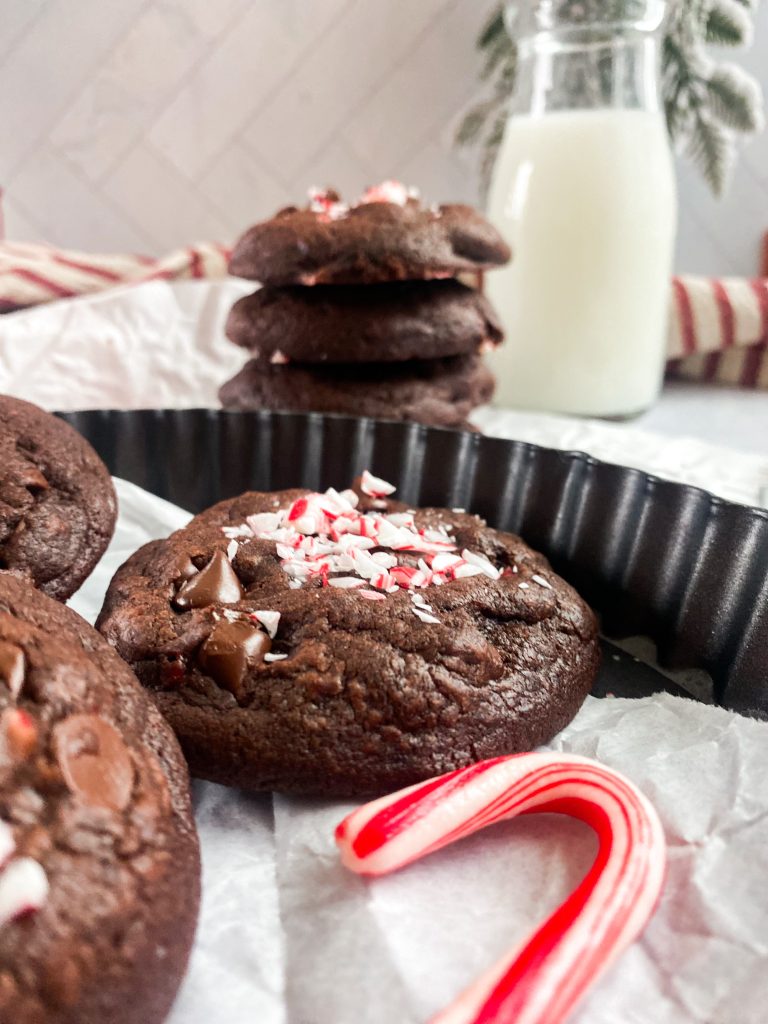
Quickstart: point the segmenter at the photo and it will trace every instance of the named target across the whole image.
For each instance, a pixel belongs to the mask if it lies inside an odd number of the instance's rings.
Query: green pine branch
[[[759,104],[759,93],[757,96],[754,80],[744,74],[740,69],[727,65],[721,65],[710,74],[705,83],[711,114],[724,126],[737,132],[752,133],[761,129],[761,123]]]
[[[763,99],[758,83],[735,65],[715,63],[707,53],[707,46],[746,46],[752,38],[752,17],[758,0],[676,0],[663,36],[661,65],[663,102],[669,136],[691,157],[716,195],[723,192],[734,160],[736,135],[758,132],[763,124]],[[502,139],[509,100],[514,88],[516,69],[516,45],[506,29],[502,3],[491,12],[478,37],[477,44],[485,59],[481,75],[489,94],[468,110],[456,134],[461,145],[478,145],[482,148],[481,171],[487,184]],[[591,0],[560,0],[573,8],[573,15],[588,21],[599,12],[605,17],[605,0],[592,10]],[[612,0],[612,14],[619,19],[629,17],[637,0]]]
[[[709,45],[728,46],[738,46],[747,44],[750,33],[750,22],[748,13],[738,0],[716,0],[706,15],[704,26],[704,42]]]
[[[700,106],[695,105],[685,144],[685,150],[698,168],[715,195],[719,196],[723,194],[735,155],[733,140],[726,130],[712,118],[710,114]]]

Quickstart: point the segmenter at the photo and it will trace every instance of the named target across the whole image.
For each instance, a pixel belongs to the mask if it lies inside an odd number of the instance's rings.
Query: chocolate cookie
[[[487,757],[527,750],[548,740],[571,720],[589,691],[599,662],[596,618],[574,590],[517,536],[492,529],[476,516],[440,509],[411,510],[382,496],[392,488],[364,473],[361,490],[315,494],[302,490],[245,494],[215,505],[168,538],[142,547],[116,572],[97,626],[134,669],[178,734],[193,774],[228,785],[332,796],[359,796],[390,791]]]
[[[88,443],[72,427],[34,405],[11,397],[0,396],[0,568],[19,571],[45,593],[60,600],[68,599],[88,576],[108,545],[113,532],[116,518],[116,496],[108,470]]]
[[[437,358],[471,353],[500,343],[504,335],[489,303],[481,293],[454,280],[430,282],[404,282],[386,285],[264,288],[237,301],[230,312],[225,329],[229,339],[264,359],[283,362],[287,359],[310,363],[379,362]]]
[[[490,399],[494,389],[494,379],[480,358],[474,355],[432,360],[383,363],[315,365],[293,364],[283,365],[257,360],[250,360],[237,375],[221,387],[219,396],[224,407],[232,409],[264,409],[300,412],[332,412],[386,419],[414,421],[430,425],[454,427],[461,426],[472,409]]]
[[[199,898],[199,855],[189,798],[187,770],[174,736],[129,669],[102,638],[75,613],[41,594],[14,574],[0,573],[0,1021],[18,1024],[158,1024],[165,1019],[185,969],[194,934]]]
[[[335,192],[312,193],[308,208],[287,207],[271,219],[254,225],[238,240],[228,266],[231,274],[271,285],[361,284],[454,277],[459,273],[483,270],[508,262],[511,252],[496,229],[474,208],[459,203],[427,207],[397,183],[389,182],[370,190],[352,207],[342,203]]]

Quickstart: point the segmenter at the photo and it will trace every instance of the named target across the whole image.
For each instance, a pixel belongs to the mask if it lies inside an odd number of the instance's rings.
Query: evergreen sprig
[[[693,160],[716,195],[722,195],[735,159],[737,135],[760,131],[764,125],[762,92],[756,80],[733,63],[715,61],[707,52],[707,46],[732,47],[750,45],[753,33],[752,16],[758,0],[678,0],[672,8],[664,32],[661,60],[663,101],[669,135],[675,144]],[[507,33],[502,4],[497,5],[479,34],[477,44],[485,57],[481,77],[486,84],[486,95],[465,114],[456,136],[459,144],[482,146],[482,178],[487,184],[502,137],[510,98],[515,84],[517,57],[515,40]]]

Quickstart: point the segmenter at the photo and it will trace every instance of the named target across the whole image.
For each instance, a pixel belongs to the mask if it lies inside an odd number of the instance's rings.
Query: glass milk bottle
[[[665,4],[655,0],[522,0],[507,7],[508,24],[519,45],[517,86],[489,194],[489,216],[514,250],[511,264],[487,276],[487,289],[507,331],[507,342],[490,359],[498,380],[497,405],[617,418],[638,414],[652,403],[660,390],[665,350],[676,211],[674,171],[658,92],[658,35]]]

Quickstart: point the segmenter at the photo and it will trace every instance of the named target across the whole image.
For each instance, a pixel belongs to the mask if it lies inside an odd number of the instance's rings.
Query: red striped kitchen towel
[[[673,278],[668,372],[671,377],[768,389],[768,277],[713,279],[691,276]],[[230,249],[218,243],[200,243],[171,253],[160,259],[125,254],[97,255],[58,249],[48,245],[0,242],[0,313],[48,301],[94,292],[118,285],[158,279],[213,278],[226,275]]]
[[[673,278],[673,303],[670,329],[668,374],[673,377],[690,380],[713,381],[749,388],[768,388],[768,277],[752,279],[736,278],[712,279],[690,276]]]
[[[230,251],[227,247],[217,243],[199,243],[173,252],[159,259],[127,254],[93,254],[60,249],[43,244],[0,242],[0,312],[7,312],[53,300],[81,295],[120,285],[162,279],[220,277],[226,274]]]

